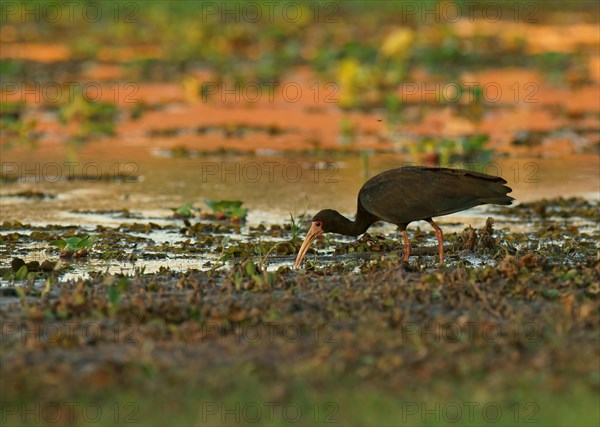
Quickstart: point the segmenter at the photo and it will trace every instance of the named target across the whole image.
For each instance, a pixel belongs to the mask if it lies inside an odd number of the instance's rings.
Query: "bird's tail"
[[[511,188],[503,184],[507,182],[502,179],[494,182],[486,182],[483,189],[482,194],[479,199],[483,203],[488,204],[507,205],[511,205],[515,199],[507,194],[513,191]]]
[[[511,205],[514,200],[516,200],[512,197],[508,196],[502,196],[504,197],[499,197],[480,199],[482,202],[482,204],[487,204],[506,205]]]
[[[442,168],[437,170],[460,177],[460,185],[463,192],[471,197],[479,203],[472,205],[483,204],[512,205],[514,198],[507,195],[513,190],[506,185],[507,181],[501,177],[477,172],[455,169]]]

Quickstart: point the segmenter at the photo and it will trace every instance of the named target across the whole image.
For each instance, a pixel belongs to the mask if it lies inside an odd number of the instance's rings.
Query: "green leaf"
[[[108,290],[108,298],[110,303],[113,304],[117,304],[121,299],[121,292],[118,288],[117,286],[110,286]]]
[[[23,265],[15,274],[14,276],[15,280],[23,280],[27,277],[28,271],[28,269],[26,265]]]
[[[555,299],[559,297],[560,296],[560,292],[558,290],[554,289],[549,289],[547,290],[543,290],[542,293],[543,296],[548,299]]]
[[[248,262],[245,267],[246,275],[252,277],[254,274],[255,276],[256,270],[254,265],[252,262]]]
[[[99,240],[98,236],[88,235],[88,236],[80,241],[78,245],[77,249],[89,249],[93,244]]]
[[[65,240],[59,239],[61,240],[56,240],[49,243],[50,246],[55,246],[60,247],[58,248],[62,250],[67,246],[67,242],[63,241]]]
[[[192,216],[194,208],[192,202],[188,202],[178,208],[173,209],[175,213],[176,213],[184,217],[188,217]]]
[[[238,219],[242,219],[246,217],[248,212],[248,208],[235,207],[237,208],[232,208],[231,210],[225,211],[225,214],[230,217]]]
[[[47,278],[45,282],[44,288],[41,294],[43,300],[50,291],[52,286],[52,280],[53,282],[52,276],[51,276]]]
[[[227,210],[231,210],[239,208],[242,206],[243,202],[238,200],[205,200],[205,203],[212,209],[214,213],[220,212],[224,212]]]
[[[261,276],[254,274],[250,276],[256,283],[259,287],[262,287],[264,284],[264,280]]]
[[[76,237],[71,237],[63,239],[56,240],[49,243],[50,246],[57,246],[60,250],[76,251],[82,249],[88,249],[95,243],[99,240],[98,236],[89,235],[84,238]]]
[[[66,243],[66,247],[62,249],[64,249],[72,251],[78,250],[79,248],[79,244],[81,243],[82,239],[83,238],[75,237],[71,237],[69,238],[63,239]]]
[[[130,282],[128,278],[126,277],[121,277],[118,281],[116,285],[117,289],[121,292],[125,291],[129,286]]]
[[[578,273],[576,269],[570,269],[568,272],[563,275],[562,279],[566,281],[571,279],[577,276]]]

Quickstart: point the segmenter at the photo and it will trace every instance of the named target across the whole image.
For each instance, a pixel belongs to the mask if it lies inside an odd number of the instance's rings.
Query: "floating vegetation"
[[[62,239],[52,241],[49,245],[58,247],[62,251],[60,255],[63,258],[74,258],[87,257],[89,250],[98,240],[97,236],[88,235],[84,238],[78,237],[69,237]]]
[[[236,221],[240,221],[245,219],[248,213],[248,209],[242,207],[243,203],[242,201],[222,200],[218,201],[214,200],[205,200],[205,202],[212,211],[212,217],[218,219],[223,219],[227,218]]]
[[[482,163],[489,162],[493,153],[486,145],[489,139],[487,135],[476,135],[458,139],[441,139],[425,138],[415,145],[411,144],[408,148],[409,152],[415,156],[422,159],[429,164],[438,164],[443,166],[460,163]]]
[[[194,211],[198,210],[192,206],[194,205],[190,202],[188,202],[177,208],[171,208],[173,211],[173,217],[176,218],[189,218],[193,216],[194,216]]]

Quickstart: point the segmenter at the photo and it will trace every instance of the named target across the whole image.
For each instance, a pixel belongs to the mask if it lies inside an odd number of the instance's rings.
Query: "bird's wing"
[[[513,199],[505,195],[512,190],[502,184],[507,183],[501,178],[469,171],[445,168],[405,167],[387,171],[366,182],[359,194],[359,201],[366,210],[384,220],[397,224],[406,224],[413,221],[449,214],[487,203],[508,204]]]

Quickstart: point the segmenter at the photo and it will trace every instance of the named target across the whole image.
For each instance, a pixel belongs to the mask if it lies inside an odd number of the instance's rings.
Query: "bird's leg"
[[[430,223],[435,230],[435,233],[438,241],[439,249],[439,259],[441,264],[443,264],[444,258],[443,236],[443,233],[440,227],[430,218],[425,220],[429,223]]]
[[[410,244],[406,230],[405,226],[404,228],[401,229],[401,230],[403,238],[403,261],[404,263],[408,263],[410,254],[411,247],[410,249]]]

